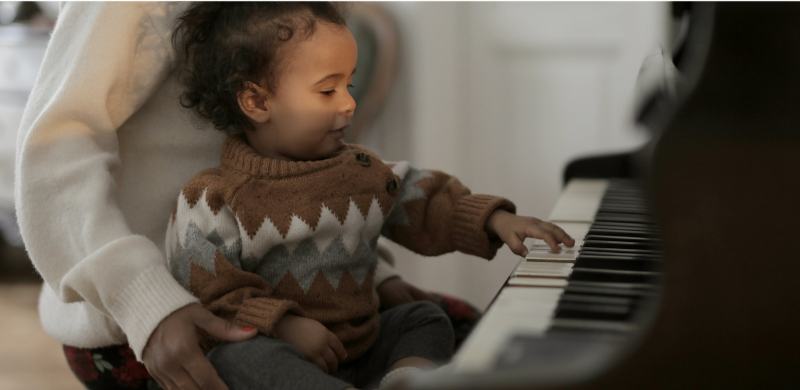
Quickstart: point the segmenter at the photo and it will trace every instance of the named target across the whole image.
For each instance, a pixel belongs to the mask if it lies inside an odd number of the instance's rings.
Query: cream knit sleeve
[[[69,2],[64,4],[46,53],[41,70],[22,118],[17,144],[15,201],[22,235],[31,259],[44,280],[63,302],[87,302],[116,321],[125,333],[132,348],[139,360],[150,334],[162,319],[173,311],[197,300],[175,281],[167,268],[165,256],[150,239],[132,233],[116,201],[115,171],[120,163],[116,130],[149,98],[171,71],[174,54],[163,26],[155,26],[152,18],[136,3]]]

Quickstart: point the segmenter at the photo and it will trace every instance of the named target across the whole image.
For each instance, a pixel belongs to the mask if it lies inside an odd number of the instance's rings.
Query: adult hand
[[[333,372],[338,369],[338,362],[347,357],[347,353],[339,338],[318,321],[304,317],[297,316],[286,313],[275,325],[273,331],[276,337],[298,348],[306,359],[316,365],[326,373]]]
[[[174,312],[163,319],[151,335],[143,352],[143,362],[148,371],[164,390],[228,390],[228,388],[218,375],[214,368],[204,355],[199,345],[202,336],[206,335],[221,341],[237,342],[251,338],[257,334],[256,328],[248,327],[244,328],[218,317],[197,304],[190,304]]]
[[[386,308],[390,308],[407,303],[418,301],[430,301],[435,303],[439,302],[432,295],[406,282],[401,277],[393,277],[386,280],[378,286],[377,290],[382,307]]]
[[[528,252],[527,248],[523,243],[526,237],[531,237],[541,239],[547,243],[553,251],[559,251],[559,243],[564,243],[567,247],[571,247],[575,244],[574,240],[559,227],[551,223],[543,221],[533,217],[518,216],[501,209],[497,209],[488,218],[486,224],[486,230],[491,234],[495,234],[504,242],[508,245],[512,252],[520,256],[526,256]]]

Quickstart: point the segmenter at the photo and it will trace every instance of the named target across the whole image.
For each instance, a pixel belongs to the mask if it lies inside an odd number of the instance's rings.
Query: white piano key
[[[549,221],[583,222],[592,222],[600,204],[600,199],[596,199],[591,197],[576,196],[574,197],[562,198],[556,205],[549,217]]]
[[[495,331],[499,329],[516,332],[524,332],[527,334],[538,333],[542,333],[552,324],[552,314],[555,309],[555,304],[548,309],[543,309],[538,312],[528,312],[520,311],[514,314],[498,311],[495,316],[486,320],[486,327]]]
[[[584,236],[585,238],[591,226],[591,222],[574,222],[554,221],[550,221],[558,226],[574,239],[576,240],[583,240]]]
[[[572,179],[565,188],[564,192],[568,194],[590,194],[601,198],[608,186],[609,180],[607,179],[588,179],[585,178],[581,179]]]
[[[538,305],[532,305],[527,308],[522,306],[523,302],[507,302],[499,304],[498,308],[493,319],[489,319],[488,322],[496,321],[504,323],[507,326],[512,326],[518,328],[539,328],[534,324],[549,322],[552,313],[557,305],[557,303],[542,303]]]
[[[511,286],[520,286],[543,287],[547,287],[564,288],[567,284],[567,280],[563,279],[550,278],[530,277],[514,277],[509,279],[508,284]]]
[[[577,247],[570,248],[563,246],[559,246],[557,251],[553,251],[549,246],[532,245],[530,249],[529,248],[529,253],[533,252],[539,254],[543,253],[556,254],[566,254],[573,253],[577,254],[581,248],[575,248]]]
[[[572,271],[573,263],[536,262],[526,262],[521,263],[514,272],[512,276],[517,277],[545,277],[568,278]]]
[[[579,254],[577,250],[572,249],[562,250],[557,253],[550,250],[536,250],[532,249],[526,256],[526,261],[537,261],[560,262],[574,262]]]
[[[572,180],[563,191],[550,215],[549,220],[558,224],[558,222],[592,222],[598,208],[604,192],[608,184],[608,180],[578,179],[580,180]]]
[[[564,244],[559,244],[559,248],[562,250],[575,250],[580,249],[583,245],[583,239],[576,239],[572,248],[568,247]],[[549,244],[542,240],[535,240],[533,244],[529,248],[529,250],[534,249],[545,249],[549,250],[550,248]]]
[[[523,300],[532,302],[541,301],[557,301],[562,294],[562,290],[549,288],[514,287],[507,287],[502,289],[496,301],[509,300]]]

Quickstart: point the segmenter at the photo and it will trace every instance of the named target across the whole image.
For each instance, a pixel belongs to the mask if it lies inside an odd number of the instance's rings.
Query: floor
[[[41,287],[40,283],[22,254],[2,250],[0,260],[0,390],[80,390],[84,389],[68,367],[60,344],[45,333],[39,321],[36,307],[39,292]]]

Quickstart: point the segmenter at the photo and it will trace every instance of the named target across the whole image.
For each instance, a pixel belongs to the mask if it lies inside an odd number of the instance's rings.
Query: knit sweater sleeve
[[[67,2],[63,6],[20,124],[15,165],[15,202],[21,233],[28,252],[39,274],[61,300],[68,303],[85,301],[118,323],[139,360],[151,333],[164,317],[178,308],[197,301],[171,278],[163,252],[148,238],[133,233],[117,203],[116,175],[120,162],[119,144],[116,130],[149,99],[171,71],[174,52],[170,44],[169,23],[160,4]]]
[[[203,306],[216,315],[244,326],[255,326],[260,333],[273,337],[273,327],[287,311],[300,316],[305,314],[296,302],[271,297],[272,289],[263,277],[242,269],[242,239],[239,221],[229,206],[220,204],[213,199],[220,199],[208,193],[214,190],[206,188],[198,198],[185,188],[179,197],[172,217],[169,222],[165,241],[169,266],[173,276],[189,291],[198,298]]]
[[[457,250],[462,252],[491,260],[503,243],[498,237],[490,237],[484,227],[491,212],[499,208],[515,213],[517,208],[510,200],[498,196],[473,194],[456,178],[441,171],[416,169],[405,162],[387,163],[400,179],[397,200],[383,225],[381,233],[390,239],[422,255],[431,256],[443,254]]]

